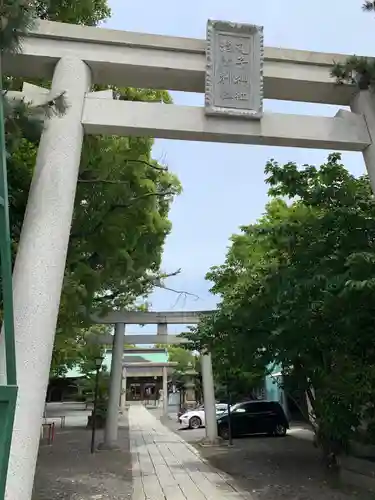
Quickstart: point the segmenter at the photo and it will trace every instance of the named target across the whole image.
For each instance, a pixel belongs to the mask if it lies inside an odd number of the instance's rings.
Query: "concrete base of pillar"
[[[203,447],[213,447],[222,446],[226,443],[225,442],[222,438],[218,437],[213,440],[209,440],[208,438],[205,438],[200,441],[199,440],[199,445]]]
[[[104,442],[99,444],[97,449],[100,451],[113,451],[120,450],[120,447],[117,442],[113,442],[105,443]]]

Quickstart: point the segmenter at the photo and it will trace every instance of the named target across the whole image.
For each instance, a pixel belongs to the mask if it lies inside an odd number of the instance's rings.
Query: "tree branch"
[[[126,164],[133,163],[137,163],[145,165],[155,170],[162,172],[168,172],[168,167],[160,167],[157,165],[155,165],[150,162],[145,160],[135,159],[128,159],[123,162]],[[83,179],[82,176],[85,172],[89,172],[89,170],[84,170],[86,171],[81,172],[81,176],[78,180],[78,182],[85,182],[90,183],[88,182],[97,183],[103,183],[124,184],[127,182],[125,181],[118,180],[120,181],[118,181],[106,179]]]
[[[158,286],[159,288],[174,292],[175,293],[179,295],[191,296],[195,298],[195,300],[199,300],[200,298],[199,296],[195,294],[190,292],[177,290],[167,287],[164,285],[160,286]]]
[[[118,209],[125,209],[130,208],[130,206],[138,201],[149,197],[156,196],[161,197],[168,196],[172,196],[177,193],[175,193],[172,191],[167,191],[163,192],[152,192],[146,193],[137,197],[131,198],[127,204],[120,204],[112,205],[105,214],[102,215],[100,222],[96,224],[94,228],[89,232],[85,234],[81,233],[72,233],[70,237],[71,239],[75,239],[83,237],[87,237],[91,236],[97,232],[99,228],[103,225],[103,220],[107,217],[112,213]]]
[[[181,271],[181,268],[176,271],[176,272],[156,278],[154,282],[155,287],[174,292],[180,296],[182,295],[195,297],[194,298],[198,301],[200,297],[195,294],[186,291],[173,289],[166,286],[162,283],[162,280],[171,277],[178,275]]]
[[[145,160],[141,160],[137,159],[138,160],[126,160],[125,163],[131,163],[133,162],[143,164],[158,171],[167,172],[168,172],[168,167],[160,167],[149,162]]]
[[[129,184],[129,182],[128,181],[124,181],[104,179],[83,179],[79,178],[78,183],[98,184],[111,184],[118,185],[125,184]]]
[[[123,290],[117,290],[117,291],[110,294],[104,295],[105,296],[95,297],[94,296],[93,301],[96,302],[104,300],[115,300],[122,292],[123,294]]]
[[[165,279],[167,278],[176,276],[181,273],[181,268],[180,268],[175,271],[171,273],[167,273],[162,275],[163,276],[147,277],[151,280],[150,281],[154,286],[162,288],[161,279]],[[104,299],[107,300],[113,300],[123,293],[123,290],[118,290],[115,292],[100,297],[96,297],[92,300],[96,301],[100,301]]]
[[[160,276],[151,277],[149,278],[153,280],[153,284],[156,286],[161,287],[162,285],[162,284],[161,280],[176,276],[180,274],[182,270],[181,268],[180,268],[175,271],[171,273],[165,273]]]

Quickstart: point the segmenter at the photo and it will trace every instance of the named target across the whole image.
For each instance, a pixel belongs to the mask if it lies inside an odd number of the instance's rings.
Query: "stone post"
[[[217,421],[216,417],[215,396],[213,375],[211,353],[202,353],[201,358],[201,366],[203,387],[205,418],[206,442],[214,444],[218,441]]]
[[[166,335],[164,336],[168,335],[168,324],[166,323],[161,323],[157,324],[157,335]]]
[[[125,323],[117,323],[115,326],[115,332],[113,342],[110,381],[109,396],[104,435],[104,441],[100,446],[101,449],[115,449],[119,447],[117,443],[118,437],[119,411],[119,400],[121,391],[122,379],[122,370],[125,335]]]
[[[363,156],[373,192],[375,193],[375,97],[374,93],[369,90],[362,90],[357,94],[355,95],[351,104],[351,108],[352,112],[363,115],[366,123],[371,140],[371,144],[363,151]]]
[[[168,404],[169,400],[168,395],[168,375],[167,366],[164,366],[163,369],[163,415],[164,417],[168,417]]]
[[[55,96],[64,90],[68,107],[63,117],[54,116],[46,121],[40,142],[13,274],[13,283],[17,373],[19,388],[10,456],[5,498],[9,500],[31,500],[35,468],[40,436],[41,421],[44,407],[61,292],[64,274],[84,132],[81,123],[85,94],[89,90],[91,78],[90,71],[85,63],[73,55],[63,57],[56,65],[52,81],[51,96]],[[0,372],[4,371],[4,363],[0,361]],[[0,343],[4,342],[4,336],[0,335]]]
[[[126,368],[123,369],[122,378],[122,384],[121,393],[120,404],[121,412],[124,413],[125,413],[126,409],[126,397],[127,381],[127,377]]]
[[[186,379],[184,386],[185,392],[185,404],[186,408],[193,408],[196,406],[195,383],[194,379],[197,373],[192,367],[192,363],[189,363],[189,368],[185,371],[184,376]]]

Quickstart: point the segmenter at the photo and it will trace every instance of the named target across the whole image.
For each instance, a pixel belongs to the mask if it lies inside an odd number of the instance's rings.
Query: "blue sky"
[[[238,227],[253,222],[262,214],[267,198],[267,187],[264,181],[264,166],[268,159],[273,158],[280,162],[294,161],[300,163],[318,164],[327,158],[328,151],[176,141],[156,140],[153,156],[164,159],[181,180],[185,192],[174,202],[170,215],[174,228],[166,243],[162,268],[170,272],[182,267],[182,274],[168,281],[167,286],[199,295],[199,301],[192,298],[180,298],[176,304],[177,295],[158,289],[150,298],[153,310],[206,309],[213,307],[217,299],[209,293],[209,284],[203,279],[209,267],[223,262],[230,235],[238,231]],[[299,0],[230,0],[191,0],[187,3],[169,0],[129,2],[122,0],[108,0],[114,14],[105,26],[109,28],[186,37],[205,38],[207,18],[264,25],[265,45],[316,51],[369,55],[375,43],[375,16],[361,11],[362,0],[333,1],[319,0],[310,3]],[[338,108],[331,106],[266,100],[265,107],[266,111],[333,116]],[[343,157],[345,165],[352,173],[359,175],[365,171],[361,153],[345,153]],[[175,104],[203,105],[203,95],[173,92]],[[143,328],[144,333],[156,331],[154,326]],[[178,326],[170,331],[179,331]]]

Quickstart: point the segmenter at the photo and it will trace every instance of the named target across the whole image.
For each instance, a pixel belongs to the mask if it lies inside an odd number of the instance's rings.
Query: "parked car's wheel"
[[[277,426],[275,428],[274,435],[278,437],[283,437],[286,435],[287,431],[287,429],[285,425],[283,424],[277,424]]]
[[[223,425],[219,427],[218,432],[219,435],[222,439],[227,440],[229,439],[229,429],[227,425]]]
[[[193,429],[197,429],[202,426],[202,422],[200,418],[196,416],[194,416],[190,418],[189,423],[189,428]]]

